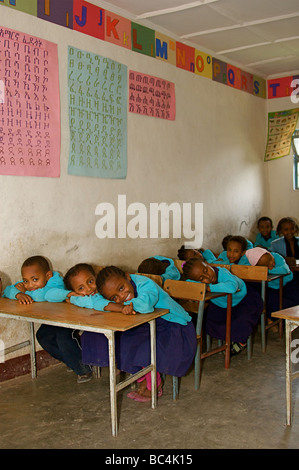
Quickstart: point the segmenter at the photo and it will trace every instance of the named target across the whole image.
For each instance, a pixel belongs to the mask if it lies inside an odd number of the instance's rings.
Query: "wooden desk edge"
[[[279,311],[273,312],[271,314],[272,317],[284,319],[284,320],[299,321],[299,305],[297,306],[296,306],[284,309]]]

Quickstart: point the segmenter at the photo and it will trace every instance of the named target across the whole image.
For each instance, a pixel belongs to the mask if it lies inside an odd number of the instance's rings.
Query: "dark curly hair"
[[[194,258],[189,258],[183,265],[182,270],[183,268],[183,280],[190,279],[192,279],[191,273],[195,264],[198,263],[202,264],[206,262],[200,258],[196,257],[192,257]]]
[[[280,219],[277,226],[276,231],[277,235],[280,235],[281,233],[282,225],[285,223],[292,223],[294,226],[296,235],[299,231],[299,228],[297,224],[293,218],[289,217],[285,217],[281,219]]]
[[[64,277],[64,282],[66,289],[71,290],[73,289],[71,282],[72,278],[79,274],[82,271],[87,271],[92,275],[95,277],[95,272],[92,266],[86,263],[79,263],[74,266],[68,270]]]
[[[166,267],[166,263],[161,260],[159,260],[155,258],[148,258],[144,260],[143,260],[138,267],[138,272],[140,273],[161,275],[165,273]]]
[[[258,228],[260,226],[258,225],[262,222],[270,222],[272,228],[273,226],[273,222],[271,218],[267,216],[263,216],[259,218],[257,224]]]
[[[243,236],[239,236],[238,235],[234,236],[230,236],[229,240],[228,240],[227,244],[232,241],[240,244],[241,246],[242,251],[246,251],[247,249],[247,240]]]
[[[51,270],[49,263],[45,257],[38,255],[27,258],[24,262],[23,261],[22,268],[31,266],[36,265],[37,265],[43,270],[41,271],[47,272]]]
[[[98,274],[96,279],[96,283],[97,287],[99,293],[102,293],[102,289],[107,280],[111,277],[116,275],[121,277],[126,278],[126,273],[121,269],[115,266],[107,266],[102,269]]]

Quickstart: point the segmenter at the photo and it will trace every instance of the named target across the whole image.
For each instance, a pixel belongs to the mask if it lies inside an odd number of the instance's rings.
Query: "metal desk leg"
[[[197,342],[197,346],[195,358],[195,390],[198,390],[200,385],[201,365],[201,358],[202,350],[201,345],[202,325],[204,312],[205,300],[199,301],[198,314],[196,328]]]
[[[227,297],[227,309],[226,330],[225,351],[225,369],[228,369],[230,365],[230,349],[231,329],[231,322],[232,302],[232,294],[228,294]]]
[[[291,339],[292,331],[290,321],[286,319],[286,404],[287,416],[286,423],[289,427],[291,425],[292,403],[292,377],[291,379],[292,374],[291,351]]]
[[[30,352],[31,364],[31,370],[32,378],[36,378],[37,374],[36,369],[36,359],[35,342],[34,323],[32,322],[30,322],[30,342],[31,348]]]
[[[156,323],[155,319],[154,319],[149,322],[150,326],[150,334],[151,356],[151,364],[152,368],[151,373],[151,404],[152,408],[156,408],[157,404],[157,382],[156,361]]]
[[[107,337],[109,345],[109,361],[110,383],[110,392],[111,412],[112,432],[112,436],[116,437],[118,432],[117,413],[117,402],[116,381],[115,358],[115,340],[114,331],[110,331],[109,333],[105,333],[106,338]]]
[[[263,310],[261,314],[261,338],[262,352],[266,352],[266,282],[262,280],[261,287],[261,295],[263,302]]]

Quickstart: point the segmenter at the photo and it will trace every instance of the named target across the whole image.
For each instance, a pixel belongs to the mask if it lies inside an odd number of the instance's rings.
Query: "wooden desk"
[[[121,313],[101,312],[94,310],[77,307],[71,304],[63,303],[35,302],[29,305],[20,305],[18,301],[0,298],[0,317],[29,322],[31,327],[31,354],[32,376],[36,377],[35,348],[35,343],[33,323],[45,324],[100,333],[104,334],[107,338],[109,345],[110,393],[111,411],[112,431],[112,435],[116,436],[118,431],[117,414],[117,392],[124,388],[139,378],[151,371],[151,377],[152,390],[151,397],[151,405],[154,409],[157,403],[156,364],[156,328],[155,319],[167,313],[167,309],[157,309],[152,313],[147,314],[125,315]],[[120,383],[116,384],[115,361],[115,331],[121,331],[122,332],[138,326],[148,321],[150,328],[151,356],[151,364],[135,374]]]
[[[286,342],[286,393],[287,425],[291,426],[292,412],[292,382],[294,379],[299,377],[299,372],[292,372],[291,348],[292,336],[292,331],[298,327],[299,327],[299,306],[295,306],[272,313],[272,316],[281,319],[285,320]]]

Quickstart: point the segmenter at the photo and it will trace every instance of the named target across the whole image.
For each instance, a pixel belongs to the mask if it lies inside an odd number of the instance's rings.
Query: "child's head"
[[[185,248],[185,246],[183,244],[178,251],[178,258],[185,261],[191,258],[196,257],[203,259],[203,257],[202,253],[198,250],[190,248]]]
[[[270,236],[271,232],[273,228],[273,224],[272,219],[266,216],[264,216],[258,219],[257,226],[259,231],[265,238]]]
[[[229,259],[230,263],[235,263],[239,261],[241,257],[245,254],[247,247],[247,241],[244,237],[240,236],[231,236],[228,241],[226,250],[227,252],[227,258]]]
[[[217,279],[216,273],[212,266],[208,263],[199,258],[190,258],[183,266],[183,270],[184,278],[204,283],[206,284],[215,283]]]
[[[48,281],[52,276],[53,274],[48,261],[44,257],[37,255],[29,258],[24,261],[21,268],[21,272],[24,285],[27,291],[30,291],[45,287]]]
[[[97,292],[95,271],[91,265],[84,263],[79,263],[68,270],[64,278],[64,282],[67,289],[72,291],[79,295],[85,296],[86,295],[93,295]]]
[[[104,297],[109,300],[113,302],[119,303],[123,303],[132,299],[135,297],[134,288],[130,281],[130,275],[119,268],[115,266],[107,266],[100,271],[97,276],[96,283],[99,293]]]
[[[152,257],[153,258],[148,258],[142,261],[140,265],[138,267],[138,271],[139,273],[160,275],[164,274],[166,269],[168,265],[167,261],[157,259]]]
[[[274,269],[275,265],[275,260],[273,255],[265,249],[260,247],[256,247],[246,251],[246,255],[251,265],[256,266],[266,266],[270,270]]]
[[[299,228],[297,224],[293,218],[289,217],[283,217],[278,223],[276,231],[279,236],[283,236],[288,239],[292,238],[299,233]]]

